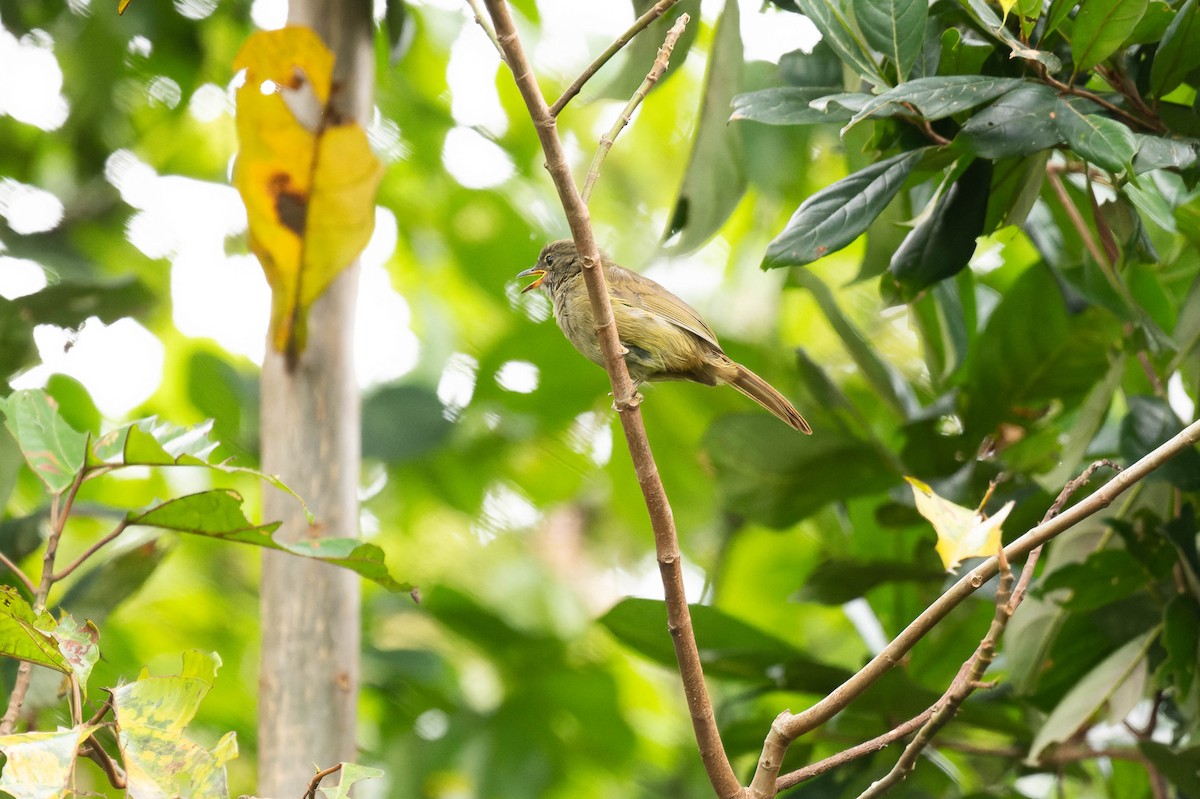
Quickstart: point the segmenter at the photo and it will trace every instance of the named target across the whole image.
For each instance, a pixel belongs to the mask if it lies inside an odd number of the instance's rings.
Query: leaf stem
[[[25,588],[31,597],[36,593],[36,587],[31,578],[22,571],[17,564],[13,561],[4,553],[0,551],[0,563],[12,573]]]
[[[550,116],[557,117],[570,100],[576,96],[587,81],[640,32],[665,13],[679,0],[660,0],[640,17],[588,66],[549,108]],[[473,4],[478,0],[467,0]]]
[[[115,539],[128,527],[128,520],[122,519],[112,531],[94,543],[71,563],[53,576],[53,581],[58,582],[67,577],[101,548]]]

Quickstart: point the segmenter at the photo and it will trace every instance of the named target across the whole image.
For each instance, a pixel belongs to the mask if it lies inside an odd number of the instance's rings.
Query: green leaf
[[[1043,596],[1055,591],[1063,591],[1065,596],[1057,600],[1060,606],[1069,611],[1088,612],[1124,599],[1146,589],[1148,581],[1148,575],[1144,568],[1124,550],[1110,549],[1095,552],[1082,561],[1063,565],[1045,578],[1040,589]]]
[[[328,787],[323,783],[320,791],[329,799],[349,799],[351,789],[355,783],[368,779],[384,776],[385,770],[364,766],[352,763],[343,763],[339,775],[339,783],[334,787]]]
[[[1124,124],[1092,112],[1100,110],[1092,102],[1082,100],[1068,101],[1060,98],[1055,119],[1060,136],[1075,152],[1086,160],[1114,173],[1118,173],[1130,167],[1136,151],[1136,143],[1132,131]]]
[[[132,276],[115,280],[100,282],[84,282],[64,281],[50,285],[38,292],[21,297],[13,301],[25,318],[39,324],[50,324],[71,329],[79,328],[89,317],[96,317],[108,325],[124,317],[140,315],[156,302],[156,294]]]
[[[99,659],[100,653],[98,645],[99,631],[93,622],[88,620],[81,625],[69,614],[63,613],[51,634],[57,643],[58,649],[68,663],[83,696],[86,701],[88,681],[93,668]]]
[[[1138,44],[1147,44],[1156,43],[1161,40],[1175,15],[1174,11],[1166,0],[1149,0],[1145,12],[1121,46],[1122,49]]]
[[[392,465],[415,459],[439,447],[449,436],[452,425],[445,417],[444,407],[433,391],[417,385],[395,385],[382,388],[365,398],[362,409],[362,453],[364,458],[377,458]],[[404,420],[404,424],[398,425],[396,420]]]
[[[24,319],[15,303],[0,296],[0,388],[5,386],[3,379],[37,363],[38,353],[33,336],[33,326],[28,320]]]
[[[128,524],[155,527],[258,546],[324,561],[351,570],[393,592],[410,591],[412,586],[395,581],[387,571],[383,553],[377,546],[351,538],[337,537],[310,539],[291,544],[276,541],[270,534],[280,526],[278,522],[260,525],[252,524],[241,510],[242,498],[237,492],[226,489],[216,489],[173,499],[141,512],[131,511],[127,517]]]
[[[1196,0],[1185,0],[1166,30],[1156,52],[1150,73],[1150,89],[1154,97],[1162,98],[1182,83],[1193,70],[1200,66],[1200,11]]]
[[[782,436],[778,421],[768,416],[723,416],[710,428],[704,439],[704,447],[715,469],[718,493],[727,509],[772,527],[782,528],[808,517],[830,503],[865,495],[891,487],[899,477],[873,444],[841,434],[835,429],[823,430],[819,437]]]
[[[822,40],[830,45],[846,65],[852,68],[863,78],[876,85],[888,85],[861,34],[841,3],[836,0],[797,0],[803,12],[822,34]]]
[[[931,214],[909,233],[893,256],[887,274],[884,278],[884,298],[896,297],[907,301],[928,286],[952,276],[966,268],[975,251],[977,237],[982,234],[991,184],[992,162],[985,159],[975,159],[949,189],[937,201]]]
[[[902,187],[907,176],[925,153],[927,148],[903,152],[859,171],[815,193],[801,204],[784,229],[768,246],[764,263],[765,268],[807,264],[846,246],[863,233]]]
[[[1165,399],[1152,396],[1129,396],[1127,400],[1129,411],[1121,423],[1120,436],[1121,455],[1130,463],[1142,457],[1181,431],[1184,426]],[[1149,479],[1165,480],[1182,491],[1194,491],[1200,488],[1200,450],[1193,446],[1181,451],[1151,474]]]
[[[1153,766],[1177,792],[1179,797],[1200,795],[1200,745],[1195,744],[1177,749],[1157,741],[1147,739],[1138,741],[1138,748]]]
[[[67,375],[56,373],[48,378],[45,388],[46,392],[53,400],[57,407],[58,412],[73,429],[93,434],[100,432],[101,416],[86,388],[76,379]]]
[[[806,657],[786,642],[714,607],[706,605],[689,605],[696,639],[706,671],[710,675],[742,679],[777,686],[781,679],[788,685],[808,692],[823,693],[833,689],[851,675],[847,671]],[[668,631],[666,605],[660,600],[629,598],[620,602],[599,619],[599,623],[609,630],[622,644],[662,665],[672,668],[676,665],[674,651]]]
[[[899,81],[903,81],[910,73],[922,48],[929,5],[928,0],[852,0],[855,17],[869,45],[887,56],[896,66]]]
[[[911,582],[938,584],[945,579],[945,571],[909,561],[881,560],[831,559],[816,567],[793,598],[797,601],[839,605],[862,596],[875,587],[894,583]]]
[[[682,0],[639,33],[624,50],[625,57],[618,72],[600,91],[600,96],[627,101],[639,87],[651,69],[667,33],[682,14],[687,13],[691,19],[672,51],[670,67],[655,86],[663,84],[681,69],[700,28],[700,0]],[[634,18],[639,17],[654,5],[655,0],[631,0]]]
[[[71,486],[84,464],[88,436],[70,427],[58,412],[55,404],[43,390],[19,390],[4,398],[0,398],[0,411],[5,417],[5,425],[16,441],[27,463],[52,493],[61,493]]]
[[[1200,158],[1200,142],[1193,140],[1183,140],[1135,133],[1134,138],[1137,152],[1133,162],[1135,174],[1139,175],[1156,169],[1167,168],[1186,169],[1195,165]]]
[[[6,757],[3,772],[0,776],[0,789],[15,799],[65,799],[69,796],[75,796],[75,766],[79,746],[102,725],[83,725],[73,728],[42,732],[29,732],[0,737],[0,750]]]
[[[94,463],[129,466],[208,465],[207,458],[218,445],[207,437],[213,425],[211,420],[190,428],[167,423],[159,423],[155,417],[149,417],[129,424],[105,434],[96,441],[92,449]]]
[[[772,125],[807,125],[823,123],[842,124],[852,117],[852,111],[837,103],[824,104],[823,109],[813,108],[810,103],[835,93],[837,89],[797,87],[777,87],[737,95],[733,99],[731,121],[747,120]]]
[[[941,119],[988,102],[1026,83],[1018,78],[1001,78],[979,75],[953,75],[920,78],[904,83],[873,98],[850,121],[851,126],[867,118],[912,114],[907,105],[914,106],[921,117],[931,121]]]
[[[230,732],[210,752],[184,736],[184,731],[196,714],[200,703],[210,690],[221,662],[216,654],[191,650],[183,654],[183,669],[179,675],[154,677],[144,671],[137,681],[111,689],[118,741],[128,780],[128,793],[132,796],[171,796],[183,794],[198,799],[224,799],[228,796],[224,763],[238,754]]]
[[[1147,650],[1159,633],[1157,627],[1129,641],[1096,666],[1066,694],[1050,714],[1036,735],[1029,751],[1028,762],[1035,763],[1043,751],[1052,744],[1068,740],[1119,692],[1126,680],[1137,676],[1139,664],[1143,663]]]
[[[1167,655],[1161,666],[1162,672],[1169,675],[1176,685],[1179,696],[1188,696],[1196,676],[1196,665],[1200,660],[1200,605],[1195,598],[1184,594],[1176,594],[1168,600],[1163,612],[1163,645]]]
[[[744,62],[737,0],[727,0],[717,26],[706,72],[704,93],[691,153],[663,240],[671,253],[686,253],[698,248],[719,230],[743,196],[746,186],[738,127],[728,125],[728,110],[733,99],[740,89]]]
[[[1046,85],[1026,83],[1001,97],[991,105],[971,117],[964,124],[955,140],[955,144],[980,157],[995,159],[1026,155],[1055,146],[1060,143],[1061,137],[1055,118],[1059,104],[1058,93]]]
[[[385,24],[388,41],[389,62],[394,66],[404,54],[412,40],[414,35],[414,25],[410,18],[406,2],[402,0],[386,0]]]
[[[60,650],[53,635],[54,619],[45,611],[35,615],[31,606],[12,587],[0,586],[0,655],[44,666],[65,673],[71,673],[71,666]]]
[[[1133,27],[1140,21],[1146,10],[1149,0],[1083,0],[1076,15],[1070,38],[1077,73],[1088,70],[1107,58],[1120,47]]]
[[[1056,73],[1062,68],[1061,61],[1051,52],[1032,49],[1018,39],[1004,24],[985,0],[959,0],[959,4],[976,22],[985,31],[1010,47],[1012,57],[1033,61],[1039,63],[1052,73]]]

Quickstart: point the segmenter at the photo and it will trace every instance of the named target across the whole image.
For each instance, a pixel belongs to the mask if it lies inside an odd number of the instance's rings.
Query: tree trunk
[[[283,553],[267,552],[263,557],[261,604],[262,649],[260,665],[258,744],[258,793],[270,797],[301,797],[316,767],[355,760],[360,634],[360,592],[357,574]],[[278,536],[292,541],[314,536],[356,536],[358,531],[357,491],[360,466],[360,407],[353,361],[353,318],[358,286],[358,264],[346,270],[314,304],[309,319],[308,345],[291,371],[280,353],[268,352],[262,371],[261,412],[262,469],[278,475],[307,502],[317,521],[311,530],[294,499],[269,488],[264,498],[264,518],[284,520]],[[358,0],[291,0],[288,23],[311,26],[336,54],[334,102],[339,113],[369,123],[372,108],[374,68],[370,3]]]

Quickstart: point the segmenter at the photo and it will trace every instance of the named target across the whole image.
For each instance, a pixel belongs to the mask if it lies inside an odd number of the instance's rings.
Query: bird
[[[610,301],[628,372],[636,387],[647,381],[688,381],[709,385],[730,385],[800,432],[812,434],[811,427],[792,404],[764,379],[725,355],[713,330],[692,307],[653,280],[619,266],[602,252],[601,257]],[[583,274],[583,260],[571,239],[551,242],[542,249],[535,265],[515,276],[537,278],[520,292],[524,293],[539,288],[549,295],[557,324],[573,346],[593,363],[604,366]]]

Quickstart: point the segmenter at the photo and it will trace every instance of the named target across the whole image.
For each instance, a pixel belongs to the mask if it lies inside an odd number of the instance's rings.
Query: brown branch
[[[967,573],[928,607],[862,669],[823,699],[799,714],[783,713],[775,720],[769,740],[776,751],[782,743],[784,748],[803,734],[826,722],[844,708],[904,657],[918,641],[956,607],[999,571],[998,559],[993,556]],[[1061,533],[1108,506],[1121,494],[1180,452],[1200,441],[1200,420],[1192,424],[1115,476],[1094,493],[1068,510],[1032,528],[1003,549],[1005,557],[1012,561],[1029,553]],[[781,758],[764,758],[765,763],[760,762],[760,769],[778,769]],[[775,783],[777,791],[793,784],[786,775]],[[755,774],[755,782],[765,781],[766,775]]]
[[[31,597],[36,593],[36,587],[31,578],[26,575],[23,570],[3,552],[0,552],[0,563],[11,572],[18,581],[24,586]]]
[[[1083,98],[1095,103],[1134,126],[1157,133],[1164,133],[1168,130],[1157,118],[1144,119],[1111,102],[1093,92],[1058,80],[1045,70],[1042,75],[1043,80],[1060,92]]]
[[[112,531],[91,545],[71,563],[59,572],[53,575],[52,580],[57,583],[68,576],[99,550],[122,534],[128,526],[128,521],[123,518]]]
[[[668,67],[670,56],[678,39],[682,34],[690,18],[686,13],[681,15],[669,31],[650,71],[621,113],[611,129],[601,137],[600,144],[589,169],[581,193],[582,203],[587,204],[595,184],[598,179],[601,166],[620,132],[628,125],[635,110]]]
[[[89,758],[99,766],[104,773],[110,785],[114,788],[121,790],[127,787],[126,773],[107,753],[93,734],[86,739],[79,749],[79,754]]]
[[[577,95],[587,81],[640,32],[671,8],[679,0],[660,0],[640,17],[599,56],[576,79],[549,108],[550,117],[557,117],[569,101]]]
[[[550,108],[546,105],[504,0],[485,0],[516,84],[524,100],[546,156],[546,165],[556,188],[584,266],[583,271],[599,343],[635,471],[649,513],[667,608],[668,623],[701,758],[718,798],[729,799],[743,794],[722,744],[705,682],[685,595],[679,547],[671,509],[648,442],[634,390],[623,357],[623,349],[619,341],[598,250],[591,227],[588,210],[575,186]]]
[[[1060,170],[1051,165],[1047,165],[1046,172],[1051,187],[1076,231],[1080,236],[1085,247],[1097,263],[1103,268],[1107,263],[1106,258],[1092,236],[1090,230],[1078,209],[1067,193],[1059,174]]]
[[[338,772],[342,769],[343,765],[340,763],[323,770],[318,771],[309,782],[305,793],[302,799],[315,799],[317,790],[322,780],[326,777]]]

